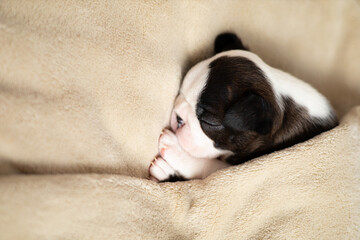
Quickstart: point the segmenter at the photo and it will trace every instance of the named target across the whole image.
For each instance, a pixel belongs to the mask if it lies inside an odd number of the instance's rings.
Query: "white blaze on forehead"
[[[191,106],[194,110],[196,106],[199,96],[206,84],[208,77],[209,69],[209,65],[210,61],[209,60],[205,60],[192,67],[186,75],[183,82],[180,90],[180,94],[182,94],[186,100]]]

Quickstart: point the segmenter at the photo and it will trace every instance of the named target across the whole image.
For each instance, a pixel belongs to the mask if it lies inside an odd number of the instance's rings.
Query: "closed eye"
[[[206,127],[208,129],[216,130],[220,130],[224,129],[224,126],[222,124],[210,122],[205,120],[200,120],[201,125],[202,127]]]
[[[201,119],[200,122],[204,123],[211,126],[218,126],[222,124],[210,121],[203,119]]]
[[[214,114],[211,113],[207,111],[204,111],[202,115],[199,118],[200,121],[208,125],[213,126],[217,126],[222,125],[222,123],[220,119]]]
[[[216,117],[214,115],[207,112],[205,112],[200,116],[199,120],[201,124],[201,126],[206,128],[207,129],[220,130],[224,128],[221,121]]]

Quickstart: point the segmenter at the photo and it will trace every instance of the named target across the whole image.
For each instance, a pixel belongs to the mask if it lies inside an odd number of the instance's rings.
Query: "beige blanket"
[[[360,103],[360,2],[355,0],[293,1],[282,0],[272,1],[249,0],[245,1],[114,1],[38,1],[2,0],[0,4],[0,174],[0,239],[360,239],[360,107],[354,107]],[[337,128],[295,146],[216,173],[204,180],[158,184],[146,180],[148,165],[157,151],[157,138],[162,128],[168,124],[170,111],[182,77],[192,64],[211,55],[213,41],[216,35],[225,31],[236,32],[247,46],[269,64],[286,71],[312,84],[329,99],[337,111],[341,123]]]

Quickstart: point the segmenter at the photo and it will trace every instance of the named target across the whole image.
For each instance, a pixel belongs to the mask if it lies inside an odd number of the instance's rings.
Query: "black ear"
[[[274,110],[270,103],[266,101],[263,97],[255,93],[249,92],[243,96],[243,97],[227,110],[224,120],[224,125],[233,129],[237,131],[254,131],[262,135],[266,135],[271,131],[273,123],[274,114]]]
[[[231,33],[224,33],[222,34],[221,34],[216,37],[214,45],[216,54],[220,52],[237,49],[242,50],[248,50],[242,43],[242,41],[235,34]]]

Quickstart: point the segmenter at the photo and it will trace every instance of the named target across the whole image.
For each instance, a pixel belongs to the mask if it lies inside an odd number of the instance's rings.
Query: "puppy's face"
[[[216,158],[220,156],[236,155],[237,159],[234,163],[240,163],[242,159],[272,150],[282,148],[307,139],[336,125],[336,119],[331,107],[325,98],[309,85],[294,77],[279,70],[273,68],[264,63],[258,56],[246,50],[242,45],[241,40],[234,35],[230,35],[230,49],[234,47],[244,50],[234,50],[222,52],[194,66],[186,75],[175,103],[171,118],[171,128],[175,133],[182,148],[189,154],[197,158]],[[215,50],[220,45],[215,42]],[[224,39],[222,35],[216,41]],[[228,36],[224,36],[229,44]]]
[[[251,53],[239,50],[219,54],[194,66],[185,77],[179,95],[176,100],[171,119],[171,128],[176,134],[180,145],[191,155],[198,158],[212,158],[232,153],[246,154],[255,150],[266,142],[269,134],[273,128],[273,123],[275,116],[279,111],[274,94],[261,69],[250,59]]]

